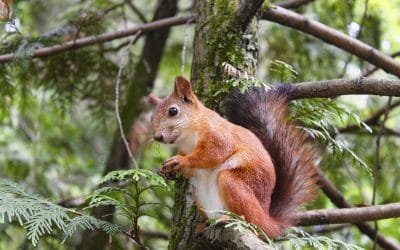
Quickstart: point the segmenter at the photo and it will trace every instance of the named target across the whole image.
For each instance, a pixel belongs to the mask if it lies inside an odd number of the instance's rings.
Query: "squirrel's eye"
[[[171,107],[168,111],[169,116],[174,116],[178,114],[178,109],[175,107]]]

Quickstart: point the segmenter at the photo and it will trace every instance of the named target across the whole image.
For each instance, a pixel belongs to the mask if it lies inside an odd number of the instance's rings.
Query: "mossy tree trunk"
[[[221,81],[223,81],[223,69],[222,64],[226,62],[233,65],[238,68],[252,74],[255,72],[257,61],[258,52],[257,35],[257,22],[256,13],[264,1],[242,0],[235,1],[229,0],[199,0],[195,3],[197,12],[194,45],[194,53],[192,67],[192,74],[191,79],[197,93],[210,108],[217,108],[219,100],[213,98],[214,94],[220,87]],[[176,182],[176,192],[173,223],[173,228],[170,241],[169,249],[213,249],[224,248],[229,246],[217,241],[215,243],[205,242],[209,237],[202,237],[201,239],[194,233],[194,228],[198,222],[198,217],[195,205],[192,199],[192,189],[188,181],[181,179]],[[234,246],[244,248],[244,244],[230,245],[230,248]]]
[[[158,30],[146,33],[145,38],[145,42],[140,59],[136,65],[127,65],[125,72],[133,72],[129,78],[134,80],[129,83],[125,98],[126,102],[121,108],[121,116],[124,133],[128,135],[130,128],[143,110],[140,104],[141,98],[146,95],[152,90],[154,81],[157,75],[158,70],[169,35],[170,28],[164,28]],[[128,169],[130,164],[129,156],[125,145],[122,139],[118,128],[115,132],[103,173],[105,175],[112,171],[122,169]],[[114,245],[110,246],[109,241],[109,236],[103,232],[99,231],[86,231],[83,235],[81,242],[77,245],[76,249],[108,249],[120,247]],[[158,2],[152,21],[174,16],[177,11],[177,0],[162,0]],[[105,217],[103,216],[112,214],[115,210],[113,206],[103,206],[92,211],[96,217],[112,221],[113,217]]]

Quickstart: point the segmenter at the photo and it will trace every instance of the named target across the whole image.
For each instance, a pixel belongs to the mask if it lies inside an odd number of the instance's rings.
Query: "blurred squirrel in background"
[[[290,100],[292,89],[290,85],[279,85],[267,91],[265,88],[252,88],[244,93],[234,92],[224,104],[229,122],[212,110],[206,108],[192,91],[191,83],[179,75],[175,81],[175,86],[172,94],[163,99],[151,94],[151,101],[156,107],[151,119],[155,141],[177,145],[179,153],[164,162],[162,170],[164,174],[179,172],[189,179],[194,188],[194,198],[202,220],[195,230],[202,231],[205,227],[208,218],[224,220],[224,216],[217,211],[225,210],[244,217],[247,221],[261,227],[270,238],[282,236],[286,228],[296,224],[295,212],[299,206],[315,198],[318,187],[318,168],[316,164],[317,151],[310,143],[306,133],[288,122],[287,113],[287,105]]]

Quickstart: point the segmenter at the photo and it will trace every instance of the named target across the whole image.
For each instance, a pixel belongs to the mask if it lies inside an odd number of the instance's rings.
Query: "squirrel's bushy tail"
[[[251,130],[261,141],[273,160],[275,166],[276,176],[276,185],[272,195],[269,212],[270,216],[278,223],[281,228],[285,228],[297,224],[296,220],[294,216],[297,208],[303,204],[315,198],[318,187],[318,169],[316,165],[317,151],[315,147],[309,142],[309,138],[305,132],[288,121],[288,110],[287,105],[291,98],[292,86],[287,84],[282,84],[276,86],[269,90],[262,88],[252,88],[244,93],[234,92],[225,104],[227,115],[230,121]]]

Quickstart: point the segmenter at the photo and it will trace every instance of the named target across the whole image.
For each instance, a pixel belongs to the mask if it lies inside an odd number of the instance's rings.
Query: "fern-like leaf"
[[[58,229],[64,233],[66,237],[70,237],[78,228],[93,230],[102,230],[111,235],[122,231],[118,226],[105,221],[99,220],[92,216],[84,215],[76,216],[72,218],[68,215],[71,211],[55,204],[37,195],[33,195],[26,192],[19,186],[12,182],[5,180],[0,180],[0,223],[6,223],[11,222],[16,219],[27,231],[27,236],[34,246],[36,246],[40,237],[46,234],[51,234],[54,229]]]

